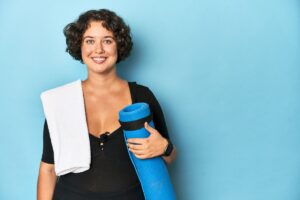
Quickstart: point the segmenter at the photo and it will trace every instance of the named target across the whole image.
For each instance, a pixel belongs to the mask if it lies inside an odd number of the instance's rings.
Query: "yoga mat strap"
[[[127,131],[137,130],[142,128],[144,127],[144,123],[146,122],[150,123],[151,122],[153,118],[152,114],[148,115],[147,117],[143,118],[133,121],[127,122],[123,122],[119,120],[120,123],[123,129]]]

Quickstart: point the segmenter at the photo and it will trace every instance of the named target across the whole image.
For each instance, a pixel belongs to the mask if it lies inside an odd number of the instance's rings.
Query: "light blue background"
[[[85,67],[72,59],[65,51],[65,39],[62,33],[64,26],[75,19],[81,13],[89,9],[107,8],[115,11],[130,24],[135,46],[130,58],[118,66],[122,76],[129,80],[134,80],[151,88],[159,100],[164,110],[171,136],[178,149],[178,158],[170,168],[171,174],[179,200],[300,200],[300,122],[300,2],[296,0],[170,0],[162,1],[118,0],[110,1],[106,0],[74,1],[1,0],[0,5],[0,28],[1,106],[0,119],[1,123],[0,168],[0,200],[35,199],[38,170],[42,149],[42,132],[44,117],[39,95],[42,91],[86,76]]]

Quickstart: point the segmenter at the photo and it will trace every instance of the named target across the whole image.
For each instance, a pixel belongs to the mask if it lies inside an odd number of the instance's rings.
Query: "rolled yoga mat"
[[[176,198],[174,190],[169,176],[167,167],[162,158],[158,157],[147,159],[140,159],[136,158],[134,154],[128,150],[129,155],[132,162],[135,168],[136,172],[141,184],[144,195],[146,200],[175,200]],[[119,120],[121,124],[125,138],[126,142],[130,138],[147,138],[150,134],[144,127],[144,122],[147,121],[154,129],[154,125],[152,117],[148,103],[136,103],[126,107],[119,112]]]

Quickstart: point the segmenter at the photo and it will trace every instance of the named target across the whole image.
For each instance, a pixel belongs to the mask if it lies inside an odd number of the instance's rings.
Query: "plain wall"
[[[39,164],[42,152],[42,133],[44,118],[40,96],[42,91],[70,82],[78,78],[85,79],[86,75],[85,66],[74,60],[65,52],[65,39],[62,32],[64,26],[78,17],[80,13],[90,9],[107,8],[117,12],[131,26],[134,43],[134,49],[130,58],[118,66],[119,72],[123,78],[149,86],[157,97],[164,111],[171,137],[178,150],[178,158],[169,169],[179,200],[300,200],[300,133],[300,8],[300,2],[296,0],[187,0],[145,1],[131,0],[73,1],[1,0],[0,5],[0,56],[1,77],[0,122],[1,126],[0,143],[0,200],[36,199],[36,184]]]

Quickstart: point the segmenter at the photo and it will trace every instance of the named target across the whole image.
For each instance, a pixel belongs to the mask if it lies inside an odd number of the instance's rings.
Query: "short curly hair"
[[[120,17],[114,12],[106,9],[101,9],[97,10],[90,10],[85,12],[81,14],[77,20],[69,24],[64,28],[63,32],[66,38],[66,42],[67,46],[66,51],[76,60],[83,62],[81,54],[81,47],[83,35],[89,26],[92,21],[101,21],[103,26],[108,30],[111,31],[116,39],[117,47],[118,58],[117,59],[117,63],[127,58],[132,50],[133,44],[130,32],[130,27],[125,24],[124,20]]]

